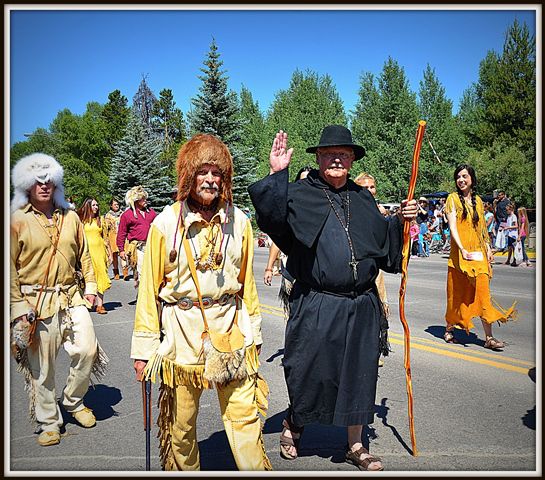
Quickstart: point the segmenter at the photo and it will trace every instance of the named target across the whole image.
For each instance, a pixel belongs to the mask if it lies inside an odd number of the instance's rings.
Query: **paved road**
[[[536,395],[535,368],[541,361],[536,355],[536,313],[536,268],[495,265],[492,286],[493,297],[505,307],[518,300],[519,320],[493,329],[496,335],[509,344],[502,352],[492,352],[482,347],[482,327],[478,324],[469,336],[460,335],[461,344],[449,346],[443,342],[445,299],[446,259],[438,255],[425,259],[412,259],[406,299],[406,314],[411,327],[411,356],[418,457],[411,457],[403,360],[403,334],[397,312],[397,293],[400,277],[387,274],[386,281],[392,311],[390,334],[392,352],[381,369],[376,402],[377,419],[364,433],[372,452],[381,456],[388,472],[450,472],[475,471],[518,472],[525,476],[541,470],[541,458],[536,456],[536,438],[541,439],[541,430],[536,437]],[[28,401],[21,377],[15,371],[14,362],[6,356],[4,364],[10,366],[6,386],[10,392],[4,417],[10,419],[5,444],[5,472],[34,475],[42,471],[66,473],[77,470],[79,475],[102,475],[106,472],[144,471],[145,453],[140,384],[135,383],[129,355],[135,293],[131,282],[115,281],[106,295],[108,315],[92,314],[98,338],[112,360],[104,381],[88,392],[84,402],[96,412],[98,423],[95,428],[85,430],[68,418],[61,443],[51,447],[39,447],[37,437],[26,417]],[[279,277],[274,277],[272,287],[263,286],[262,275],[267,255],[266,248],[256,248],[255,270],[264,317],[263,327],[265,342],[261,356],[263,373],[271,389],[269,413],[264,426],[265,447],[278,475],[307,471],[356,472],[353,466],[343,463],[344,428],[314,425],[306,428],[299,459],[289,462],[278,456],[278,439],[287,399],[281,364],[284,320],[277,298]],[[214,390],[203,393],[198,423],[202,470],[236,470],[223,429]],[[63,388],[68,366],[66,354],[61,350],[57,380],[58,391]],[[160,471],[155,424],[152,433],[152,471]],[[157,387],[153,387],[153,416],[156,420]]]

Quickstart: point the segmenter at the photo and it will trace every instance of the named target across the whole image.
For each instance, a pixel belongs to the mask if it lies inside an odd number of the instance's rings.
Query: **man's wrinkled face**
[[[29,191],[29,196],[30,202],[34,204],[37,203],[37,204],[51,202],[53,198],[53,196],[55,189],[55,185],[51,182],[44,183],[36,182]]]
[[[220,170],[216,165],[210,164],[203,164],[199,169],[196,174],[193,186],[190,193],[192,198],[204,205],[209,205],[215,201],[219,197],[222,179],[222,174]]]
[[[317,150],[317,162],[319,166],[320,173],[325,180],[335,180],[346,179],[355,157],[353,149],[349,147],[335,146],[333,147],[322,147]]]

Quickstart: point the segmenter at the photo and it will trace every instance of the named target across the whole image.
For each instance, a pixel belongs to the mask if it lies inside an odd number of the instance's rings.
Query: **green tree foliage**
[[[451,174],[458,164],[464,160],[466,153],[463,137],[458,125],[452,113],[452,102],[446,98],[445,89],[440,83],[433,69],[427,64],[423,79],[420,83],[419,102],[420,117],[427,122],[419,164],[419,173],[418,192],[423,193],[428,193],[440,190],[452,190]]]
[[[160,91],[160,96],[154,106],[152,123],[154,132],[160,135],[162,140],[163,150],[161,156],[161,163],[166,166],[173,183],[175,183],[176,172],[175,168],[177,153],[180,147],[187,139],[186,125],[184,120],[182,111],[176,107],[176,103],[171,89],[164,89]]]
[[[293,180],[300,168],[306,165],[316,167],[315,155],[306,153],[306,148],[318,144],[321,133],[324,127],[330,124],[338,124],[347,126],[347,117],[345,113],[343,103],[329,75],[321,76],[310,70],[303,72],[296,70],[292,76],[289,88],[277,93],[267,115],[265,144],[262,149],[264,158],[260,158],[260,175],[269,174],[268,157],[274,137],[280,129],[288,133],[288,146],[295,148],[290,165],[290,175]]]
[[[418,111],[415,94],[409,90],[408,83],[404,71],[395,60],[389,58],[386,62],[376,84],[371,74],[364,74],[353,119],[355,141],[359,142],[368,150],[362,162],[358,162],[354,167],[354,174],[363,168],[376,178],[379,199],[397,201],[406,197],[410,176],[415,134],[418,124]]]
[[[27,134],[28,140],[17,142],[11,147],[10,154],[10,169],[14,165],[16,161],[25,156],[39,152],[54,156],[56,155],[57,148],[55,136],[48,130],[43,128],[37,128],[34,132]]]
[[[512,199],[518,199],[527,207],[535,207],[536,177],[536,84],[535,39],[530,36],[527,25],[520,25],[516,20],[506,33],[502,55],[490,51],[480,64],[479,79],[477,83],[465,92],[458,117],[467,145],[472,148],[471,158],[478,162],[481,185],[488,186],[488,193],[495,189],[504,189]],[[525,177],[518,178],[510,172],[517,172]]]
[[[249,207],[251,203],[248,195],[247,188],[254,178],[254,166],[251,154],[242,142],[242,122],[239,113],[239,105],[236,93],[228,90],[227,77],[221,67],[222,63],[215,40],[213,39],[202,69],[203,75],[198,77],[202,82],[196,97],[192,99],[194,109],[188,114],[191,134],[204,133],[215,135],[227,145],[233,158],[234,173],[233,178],[233,202],[240,207]]]
[[[259,163],[268,158],[268,154],[270,150],[269,139],[266,134],[265,127],[265,119],[263,114],[259,108],[258,102],[254,102],[251,92],[246,87],[242,86],[240,96],[240,115],[242,127],[241,143],[248,151],[252,165],[253,172],[257,172],[257,167]],[[259,178],[256,173],[255,179]]]
[[[106,140],[112,152],[115,144],[122,136],[126,127],[130,110],[128,106],[128,101],[126,97],[121,94],[120,90],[116,89],[108,95],[108,102],[105,104],[101,114],[106,128]]]
[[[159,162],[162,149],[161,142],[150,130],[143,121],[139,111],[133,109],[130,114],[128,124],[123,137],[118,142],[115,146],[115,153],[112,159],[111,169],[109,177],[109,185],[111,193],[117,198],[124,199],[127,191],[134,186],[141,185],[145,188],[149,195],[149,201],[152,208],[160,209],[171,202],[170,195],[172,183],[168,176],[167,168]]]

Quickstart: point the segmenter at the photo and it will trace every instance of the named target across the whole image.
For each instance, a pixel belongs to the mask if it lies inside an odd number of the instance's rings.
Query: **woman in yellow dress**
[[[492,323],[497,321],[506,322],[515,316],[514,303],[508,311],[492,304],[489,286],[492,273],[490,263],[493,259],[484,213],[483,201],[474,193],[477,183],[474,169],[469,165],[464,164],[457,167],[454,173],[456,192],[449,194],[446,202],[445,209],[451,234],[451,245],[447,278],[447,308],[445,316],[447,325],[444,340],[449,343],[456,342],[453,331],[456,325],[468,332],[473,326],[472,317],[480,317],[485,334],[484,347],[494,350],[505,347],[505,343],[494,338],[492,334]]]
[[[99,213],[99,206],[97,200],[93,198],[87,198],[80,209],[78,210],[78,214],[84,226],[84,230],[97,282],[96,312],[100,314],[108,313],[104,306],[104,293],[111,287],[111,282],[108,273],[109,260],[111,256],[107,239],[106,229],[103,229],[104,222]]]

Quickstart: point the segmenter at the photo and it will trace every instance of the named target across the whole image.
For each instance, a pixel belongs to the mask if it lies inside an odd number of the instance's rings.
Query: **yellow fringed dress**
[[[515,302],[507,311],[498,305],[493,305],[489,285],[492,274],[492,270],[487,258],[487,244],[489,244],[489,237],[484,216],[484,209],[482,200],[477,195],[476,200],[476,207],[479,218],[478,224],[474,226],[472,221],[473,207],[466,204],[467,217],[462,220],[463,208],[458,193],[451,193],[446,200],[445,213],[456,212],[456,220],[457,230],[463,247],[470,252],[482,251],[484,260],[465,260],[455,241],[451,239],[450,256],[448,262],[447,287],[447,307],[445,318],[448,325],[456,325],[468,332],[474,325],[472,321],[473,317],[479,317],[489,324],[497,321],[506,322],[516,316]]]
[[[111,287],[111,281],[108,274],[108,258],[104,239],[102,234],[104,222],[102,222],[100,227],[95,219],[91,219],[93,221],[84,223],[84,230],[88,245],[94,271],[97,282],[97,287],[98,293],[102,294]]]

